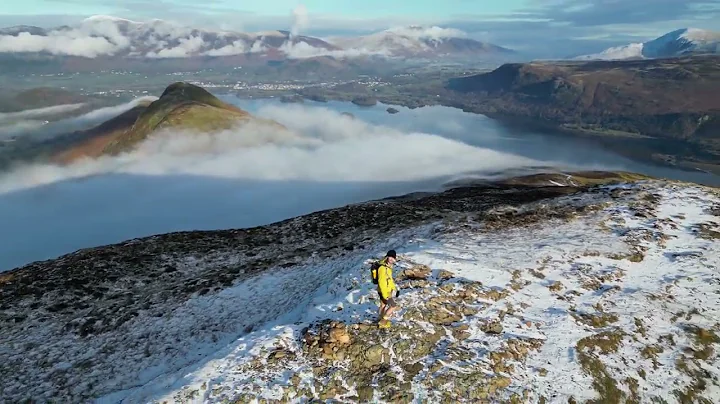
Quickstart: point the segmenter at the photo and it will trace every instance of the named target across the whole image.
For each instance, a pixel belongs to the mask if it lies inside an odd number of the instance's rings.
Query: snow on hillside
[[[467,37],[467,33],[460,30],[435,26],[426,27],[422,26],[411,26],[407,27],[397,27],[359,37],[339,37],[327,39],[332,43],[349,50],[355,50],[371,54],[394,56],[448,55],[467,54],[483,54],[495,52],[509,52],[509,50],[494,45],[481,42]]]
[[[711,402],[720,397],[720,361],[716,350],[720,347],[720,196],[702,187],[659,183],[639,185],[606,186],[589,193],[540,202],[518,208],[496,208],[497,221],[475,222],[471,213],[427,227],[410,229],[375,246],[377,250],[397,245],[402,257],[401,269],[395,271],[403,288],[398,300],[403,309],[391,330],[380,332],[371,324],[378,304],[360,256],[351,256],[304,268],[304,276],[284,279],[285,275],[267,275],[254,284],[230,288],[214,298],[197,298],[166,321],[193,323],[193,310],[211,311],[233,323],[235,316],[265,318],[286,311],[280,318],[255,328],[199,364],[155,378],[150,383],[104,397],[110,402],[123,398],[131,402],[253,402],[257,398],[299,402],[301,396],[325,399],[437,402],[468,402],[492,399],[558,403],[602,397],[610,402],[664,400],[667,404],[702,398]],[[165,355],[178,349],[201,358],[208,349],[183,345],[187,334],[177,333],[177,342],[167,346]],[[303,299],[291,300],[290,289],[310,290],[305,283],[314,283],[317,290]],[[144,359],[116,357],[118,369]],[[37,369],[38,377],[48,377],[47,370]],[[137,329],[133,332],[152,333],[153,329]],[[94,361],[105,353],[96,351]],[[8,391],[21,393],[21,386]]]
[[[643,43],[635,43],[623,46],[609,48],[602,52],[595,54],[579,56],[574,59],[578,60],[616,60],[620,59],[643,58]]]
[[[55,55],[78,56],[93,58],[108,56],[123,56],[153,58],[180,58],[204,56],[227,56],[257,54],[266,54],[271,50],[280,51],[290,58],[303,58],[319,56],[354,57],[371,55],[384,56],[403,56],[423,54],[466,54],[494,52],[507,52],[508,50],[468,38],[464,32],[450,28],[413,26],[395,28],[362,37],[335,38],[332,44],[321,39],[297,34],[297,28],[303,25],[302,16],[295,16],[295,21],[290,31],[268,31],[249,33],[221,30],[198,29],[158,19],[136,21],[105,15],[87,17],[76,25],[45,29],[34,27],[12,27],[0,30],[0,52],[23,53],[34,53],[43,52]]]
[[[642,43],[635,43],[623,46],[610,48],[602,52],[595,54],[576,57],[577,60],[609,60],[637,58],[658,58],[675,57],[691,53],[720,53],[720,33],[694,28],[686,28],[673,31],[663,35],[655,39]]]

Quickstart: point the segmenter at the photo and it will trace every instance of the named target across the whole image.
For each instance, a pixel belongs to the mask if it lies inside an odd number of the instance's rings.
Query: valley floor
[[[497,221],[477,221],[470,215],[390,241],[401,253],[401,268],[394,271],[403,290],[398,300],[403,309],[389,330],[379,330],[372,324],[377,310],[377,298],[364,266],[352,261],[336,263],[338,271],[317,290],[309,304],[238,339],[205,363],[159,378],[147,385],[121,394],[129,402],[249,402],[260,401],[303,402],[315,398],[355,402],[486,402],[497,401],[549,403],[599,399],[603,402],[718,402],[720,398],[720,196],[704,187],[651,182],[646,184],[602,187],[594,191],[495,212]],[[561,208],[580,213],[543,216]],[[260,307],[274,304],[268,300],[255,302]]]

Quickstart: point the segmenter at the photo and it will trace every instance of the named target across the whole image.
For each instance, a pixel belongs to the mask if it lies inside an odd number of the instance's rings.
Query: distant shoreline
[[[539,120],[497,112],[481,112],[438,97],[435,103],[426,102],[409,95],[404,94],[390,99],[381,95],[376,97],[377,103],[387,107],[398,106],[413,109],[429,106],[440,106],[458,109],[464,112],[485,116],[507,126],[550,135],[574,138],[581,138],[592,141],[622,156],[644,163],[691,172],[700,172],[715,175],[720,175],[720,164],[705,163],[676,157],[666,152],[680,146],[689,147],[678,140],[663,139],[632,133],[582,129],[559,125],[553,122]],[[324,93],[321,101],[314,95],[300,94],[288,92],[268,94],[267,92],[248,96],[241,93],[234,93],[238,98],[247,99],[279,99],[284,96],[295,96],[308,101],[325,102],[329,101],[350,102],[355,98],[355,94],[340,94],[333,92]],[[630,150],[626,145],[631,141],[636,149]],[[397,114],[399,120],[403,114]],[[299,100],[292,103],[301,103]]]

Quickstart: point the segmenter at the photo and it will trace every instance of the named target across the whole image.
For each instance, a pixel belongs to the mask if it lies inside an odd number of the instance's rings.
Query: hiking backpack
[[[371,275],[372,283],[374,284],[378,284],[378,270],[380,266],[380,262],[376,261],[371,264],[370,272],[371,270]]]

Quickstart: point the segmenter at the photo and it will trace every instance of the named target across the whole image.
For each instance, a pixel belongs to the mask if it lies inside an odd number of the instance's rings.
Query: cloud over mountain
[[[715,54],[720,53],[720,32],[716,32],[694,28],[685,28],[672,31],[650,41],[609,48],[600,53],[580,56],[575,59],[582,60],[609,60],[643,58],[659,58],[674,57],[693,54]]]
[[[331,43],[319,38],[301,35],[310,25],[307,9],[302,4],[293,9],[293,21],[289,31],[238,32],[234,31],[199,29],[179,25],[166,21],[155,19],[141,22],[108,16],[95,16],[85,19],[75,26],[63,26],[47,30],[38,27],[22,26],[0,29],[0,53],[34,53],[92,58],[104,57],[161,58],[216,57],[243,55],[264,55],[272,51],[292,59],[325,56],[342,58],[372,55],[383,56],[415,56],[465,54],[483,54],[501,51],[505,49],[468,38],[466,33],[460,30],[435,26],[407,26],[393,28],[370,35],[358,37],[334,38]]]

